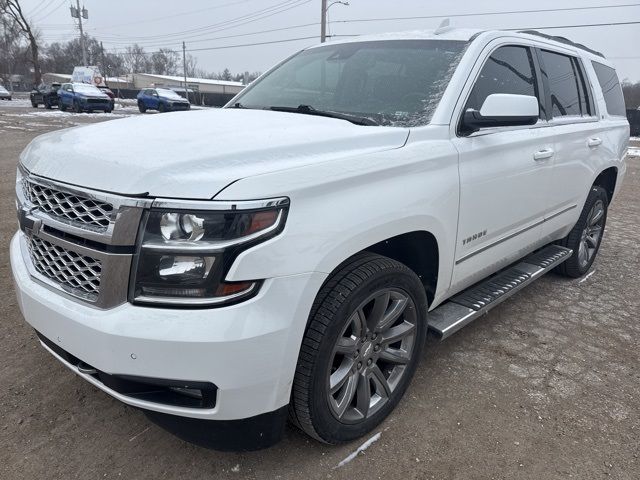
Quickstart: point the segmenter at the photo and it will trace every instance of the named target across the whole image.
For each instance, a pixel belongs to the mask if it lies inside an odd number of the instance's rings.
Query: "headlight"
[[[131,300],[135,303],[193,306],[210,306],[233,303],[244,300],[258,292],[260,279],[240,282],[226,282],[225,277],[238,254],[245,250],[278,234],[284,227],[288,206],[288,199],[277,199],[272,201],[239,203],[229,210],[207,210],[167,208],[151,208],[143,223],[135,264],[133,271]]]

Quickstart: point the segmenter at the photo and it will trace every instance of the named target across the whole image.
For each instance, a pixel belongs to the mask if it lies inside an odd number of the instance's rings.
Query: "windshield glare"
[[[428,124],[433,113],[467,44],[462,41],[428,40],[390,40],[346,43],[333,45],[329,44],[305,50],[295,55],[258,81],[236,99],[245,108],[296,107],[307,104],[315,109],[350,114],[375,120],[378,124],[404,127]]]

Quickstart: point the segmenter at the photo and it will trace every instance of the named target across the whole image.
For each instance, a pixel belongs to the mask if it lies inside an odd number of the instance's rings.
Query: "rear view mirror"
[[[464,114],[462,124],[462,131],[466,134],[471,134],[483,128],[509,126],[519,126],[534,125],[537,121],[539,117],[539,108],[538,99],[533,96],[509,94],[491,94],[485,100],[480,110],[468,109]]]

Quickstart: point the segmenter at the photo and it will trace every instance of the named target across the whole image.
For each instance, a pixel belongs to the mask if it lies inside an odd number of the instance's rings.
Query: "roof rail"
[[[524,30],[517,32],[519,33],[528,34],[559,42],[568,45],[576,47],[589,52],[598,56],[605,58],[605,57],[602,53],[589,48],[581,44],[572,41],[566,38],[567,37],[549,35],[535,30]]]

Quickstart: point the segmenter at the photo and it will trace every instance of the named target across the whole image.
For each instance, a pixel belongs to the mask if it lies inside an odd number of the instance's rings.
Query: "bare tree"
[[[137,44],[127,47],[123,55],[124,65],[128,72],[133,73],[143,73],[149,69],[150,63],[144,48]]]
[[[175,75],[178,73],[179,57],[178,53],[174,50],[161,48],[159,51],[155,52],[151,55],[150,61],[151,73],[162,75]]]
[[[39,48],[36,34],[27,20],[23,12],[18,0],[0,0],[0,14],[5,15],[12,19],[19,28],[28,41],[30,46],[31,60],[34,70],[34,81],[36,85],[40,84],[42,79],[39,58]]]
[[[189,54],[187,54],[185,58],[186,68],[186,76],[190,77],[194,77],[195,76],[198,69],[197,68],[197,58]]]

